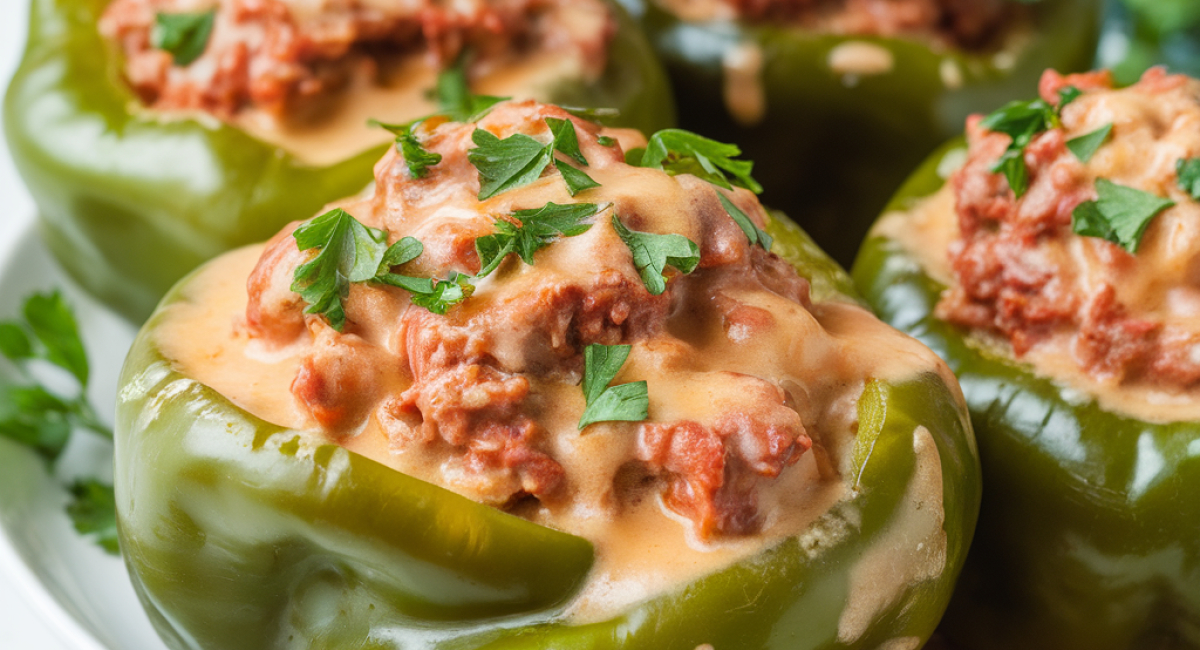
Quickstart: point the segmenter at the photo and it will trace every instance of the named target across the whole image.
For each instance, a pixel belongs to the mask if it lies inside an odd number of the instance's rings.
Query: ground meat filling
[[[949,252],[955,281],[936,308],[939,318],[979,331],[993,333],[1008,341],[1017,357],[1038,350],[1066,349],[1074,362],[1102,382],[1138,382],[1170,388],[1188,388],[1200,381],[1200,331],[1196,318],[1200,297],[1200,206],[1177,185],[1176,161],[1200,156],[1200,83],[1155,69],[1130,88],[1114,90],[1108,73],[1062,76],[1050,71],[1043,78],[1039,92],[1046,102],[1057,103],[1059,90],[1070,85],[1086,92],[1062,111],[1062,126],[1037,135],[1023,153],[1030,179],[1028,192],[1017,200],[1003,176],[990,170],[1009,145],[1009,136],[983,129],[978,115],[968,122],[969,157],[964,167],[952,177],[960,236]],[[1072,213],[1081,202],[1096,199],[1095,179],[1101,178],[1175,201],[1175,205],[1153,219],[1135,255],[1100,238],[1079,236],[1072,233]],[[1113,124],[1112,136],[1086,165],[1068,150],[1065,142],[1108,124]]]
[[[316,3],[296,0],[112,0],[100,22],[101,33],[118,44],[125,56],[124,74],[146,105],[159,110],[200,110],[227,120],[250,106],[280,117],[320,111],[337,90],[362,77],[384,86],[402,61],[415,55],[443,68],[467,50],[473,56],[473,70],[481,74],[531,51],[546,50],[579,57],[587,75],[597,75],[603,68],[608,41],[616,27],[601,0],[468,0],[464,2],[381,2],[377,0],[322,0]],[[154,47],[153,34],[158,14],[195,13],[216,10],[213,29],[202,56],[186,65],[176,65],[171,53]]]
[[[429,121],[416,132],[425,147],[443,160],[415,179],[395,149],[377,165],[375,194],[341,206],[366,224],[388,230],[393,242],[405,234],[422,240],[424,253],[400,269],[404,274],[443,278],[453,271],[477,275],[481,263],[472,244],[509,211],[547,204],[592,201],[603,207],[584,234],[559,239],[537,252],[532,266],[512,255],[476,286],[469,299],[440,315],[412,304],[406,290],[380,285],[354,284],[349,288],[344,331],[334,331],[324,319],[308,314],[289,286],[295,268],[309,258],[286,233],[271,241],[247,283],[246,331],[270,349],[305,351],[291,390],[297,404],[334,436],[344,440],[374,421],[386,436],[391,453],[411,459],[419,475],[484,502],[508,509],[567,502],[582,487],[567,468],[582,464],[610,467],[606,499],[613,501],[622,468],[637,466],[670,509],[692,522],[700,538],[752,534],[764,524],[762,492],[814,444],[783,378],[759,377],[715,365],[701,350],[747,350],[772,336],[798,347],[789,330],[797,311],[782,319],[770,304],[806,312],[813,307],[807,281],[782,259],[753,245],[720,204],[714,186],[699,179],[625,165],[623,147],[602,137],[601,129],[556,107],[529,102],[504,102],[475,125]],[[572,120],[591,176],[602,186],[572,199],[554,166],[531,185],[480,202],[478,172],[467,157],[476,127],[503,138],[519,132],[544,142],[551,136],[545,118]],[[651,379],[651,418],[644,422],[602,423],[578,432],[585,347],[594,344],[633,346],[627,367]],[[682,234],[699,245],[701,264],[690,276],[670,270],[665,293],[652,296],[633,264],[631,253],[610,223],[614,214],[630,229]],[[611,458],[567,458],[571,438],[612,435]],[[758,224],[765,224],[765,212],[749,192],[740,189],[731,195]],[[676,378],[691,388],[675,389]]]
[[[715,0],[728,6],[738,17],[757,22],[784,22],[797,25],[810,30],[837,34],[894,37],[924,37],[965,49],[983,49],[995,45],[1018,12],[1011,1],[1003,0]],[[704,4],[680,0],[661,0],[667,6]]]

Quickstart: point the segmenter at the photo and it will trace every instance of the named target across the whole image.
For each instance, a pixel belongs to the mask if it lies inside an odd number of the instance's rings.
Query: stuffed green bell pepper
[[[815,2],[716,0],[695,3],[676,0],[627,0],[665,64],[675,87],[682,127],[740,144],[748,155],[760,163],[765,202],[788,212],[839,262],[849,265],[869,226],[911,169],[943,142],[959,132],[966,115],[1031,92],[1045,67],[1081,71],[1091,64],[1099,28],[1100,0],[1045,0],[1028,4],[1005,0],[892,2],[876,1]]]
[[[1108,73],[1044,76],[1038,101],[1010,103],[994,113],[968,120],[967,140],[946,146],[912,176],[875,227],[853,269],[856,284],[883,319],[929,344],[957,373],[971,410],[987,486],[977,535],[943,628],[949,638],[967,648],[1130,650],[1146,648],[1200,648],[1200,371],[1194,270],[1200,257],[1200,144],[1193,125],[1200,122],[1200,82],[1154,69],[1133,86],[1115,90]]]
[[[673,109],[663,71],[627,15],[602,0],[502,3],[417,10],[401,2],[392,10],[361,11],[342,4],[231,0],[192,3],[187,13],[165,0],[41,0],[32,3],[27,51],[6,95],[4,123],[9,149],[38,206],[47,243],[60,262],[82,286],[121,313],[140,322],[172,284],[199,263],[231,248],[266,239],[297,214],[311,214],[328,202],[357,192],[393,136],[367,122],[404,123],[434,111],[428,97],[438,70],[465,56],[473,89],[483,93],[546,98],[576,106],[616,108],[615,123],[647,129],[671,125]]]
[[[164,640],[174,649],[525,648],[766,649],[920,647],[940,620],[972,534],[980,496],[977,455],[960,391],[945,365],[921,345],[880,322],[857,302],[845,273],[783,216],[770,217],[749,190],[751,169],[734,147],[674,129],[652,135],[601,127],[554,106],[508,100],[465,120],[431,119],[413,128],[409,151],[391,150],[376,167],[374,191],[282,231],[265,245],[236,250],[208,263],[177,285],[143,329],[124,368],[117,415],[115,486],[122,548],[136,588]]]

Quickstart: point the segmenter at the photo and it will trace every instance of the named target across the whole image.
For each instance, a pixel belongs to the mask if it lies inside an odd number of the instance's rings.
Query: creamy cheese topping
[[[323,428],[332,441],[396,469],[593,542],[597,555],[595,569],[569,611],[575,621],[603,620],[635,603],[755,554],[808,528],[850,495],[858,400],[868,379],[898,383],[924,372],[950,373],[930,351],[849,302],[810,302],[807,283],[785,262],[752,246],[718,201],[715,186],[695,178],[625,165],[622,147],[640,144],[631,132],[616,133],[622,144],[604,145],[598,128],[553,107],[506,102],[477,125],[502,137],[518,132],[545,140],[545,116],[572,120],[596,187],[572,198],[553,169],[533,183],[480,202],[478,174],[465,157],[474,125],[443,124],[424,135],[427,148],[444,156],[423,179],[414,179],[395,151],[377,165],[374,195],[339,204],[363,223],[424,242],[423,256],[401,268],[406,275],[444,277],[451,270],[478,272],[473,240],[494,231],[495,218],[517,209],[585,201],[604,206],[586,233],[559,239],[536,253],[533,266],[511,256],[464,301],[441,317],[414,305],[403,289],[365,284],[350,286],[343,332],[309,314],[290,288],[294,269],[312,254],[298,251],[288,228],[264,247],[239,250],[208,266],[192,281],[187,299],[170,306],[156,343],[182,369],[258,417],[292,428]],[[910,570],[883,572],[881,559],[862,569],[862,580],[887,579],[863,601],[862,617],[916,583],[942,572],[941,473],[937,449],[920,430],[913,433],[920,469],[909,498],[921,516],[897,515],[893,536],[921,540],[920,562]],[[587,343],[629,344],[632,352],[612,383],[647,381],[650,404],[646,422],[601,422],[580,430],[582,350]],[[635,231],[681,234],[700,245],[700,268],[688,275],[672,273],[662,296],[648,294],[610,220],[614,214]],[[740,189],[728,195],[761,227],[767,215],[750,193]],[[702,495],[713,462],[723,464],[711,502]],[[853,637],[859,624],[847,622],[846,636]]]

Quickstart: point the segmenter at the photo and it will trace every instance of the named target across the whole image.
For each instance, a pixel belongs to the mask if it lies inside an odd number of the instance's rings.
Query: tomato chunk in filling
[[[952,178],[960,236],[948,252],[955,281],[937,306],[937,314],[945,320],[1002,337],[1019,357],[1037,351],[1060,352],[1101,382],[1145,384],[1177,389],[1195,386],[1200,379],[1200,206],[1180,183],[1177,168],[1181,161],[1200,157],[1200,82],[1153,68],[1136,85],[1115,90],[1108,72],[1063,76],[1049,70],[1042,79],[1040,94],[1047,103],[1058,104],[1060,90],[1072,85],[1084,93],[1061,110],[1061,125],[1037,134],[1022,153],[1029,177],[1028,191],[1017,199],[1004,175],[992,170],[1011,142],[1010,136],[983,128],[981,115],[968,121],[969,159]],[[1152,218],[1134,253],[1104,238],[1074,234],[1073,215],[1081,203],[1098,199],[1097,179],[1174,202]],[[1067,141],[1109,127],[1112,132],[1086,163],[1070,150]]]

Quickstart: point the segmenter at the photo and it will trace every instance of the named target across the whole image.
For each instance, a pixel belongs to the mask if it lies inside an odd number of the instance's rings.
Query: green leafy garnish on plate
[[[646,380],[614,386],[609,386],[629,356],[631,345],[613,345],[591,344],[586,347],[584,353],[584,376],[582,385],[586,406],[578,425],[579,431],[594,422],[615,421],[644,421],[648,416],[648,388]]]
[[[52,467],[59,459],[75,431],[85,430],[111,442],[113,431],[100,420],[88,399],[89,365],[75,316],[59,292],[31,294],[25,301],[20,319],[0,321],[0,352],[14,367],[22,383],[5,386],[0,406],[0,436],[14,441],[33,450]],[[89,536],[110,553],[117,553],[114,499],[111,486],[92,479],[86,479],[75,484],[87,487],[72,490],[73,499],[66,509],[78,531]],[[40,364],[63,370],[75,389],[67,396],[57,390],[63,382],[43,382],[36,368]]]
[[[699,246],[680,234],[656,234],[630,230],[620,220],[618,216],[614,214],[611,221],[614,229],[630,250],[634,263],[645,286],[652,295],[660,295],[666,290],[666,280],[665,270],[668,265],[685,274],[689,274],[698,266],[700,258]]]
[[[1102,178],[1096,181],[1098,200],[1080,203],[1072,213],[1072,231],[1080,235],[1101,238],[1120,246],[1130,253],[1136,253],[1149,223],[1160,212],[1174,205],[1174,201],[1146,192],[1117,184]]]
[[[156,13],[155,22],[150,35],[151,45],[172,54],[174,64],[178,66],[187,66],[200,57],[206,49],[215,22],[216,8],[207,11],[195,13]]]

